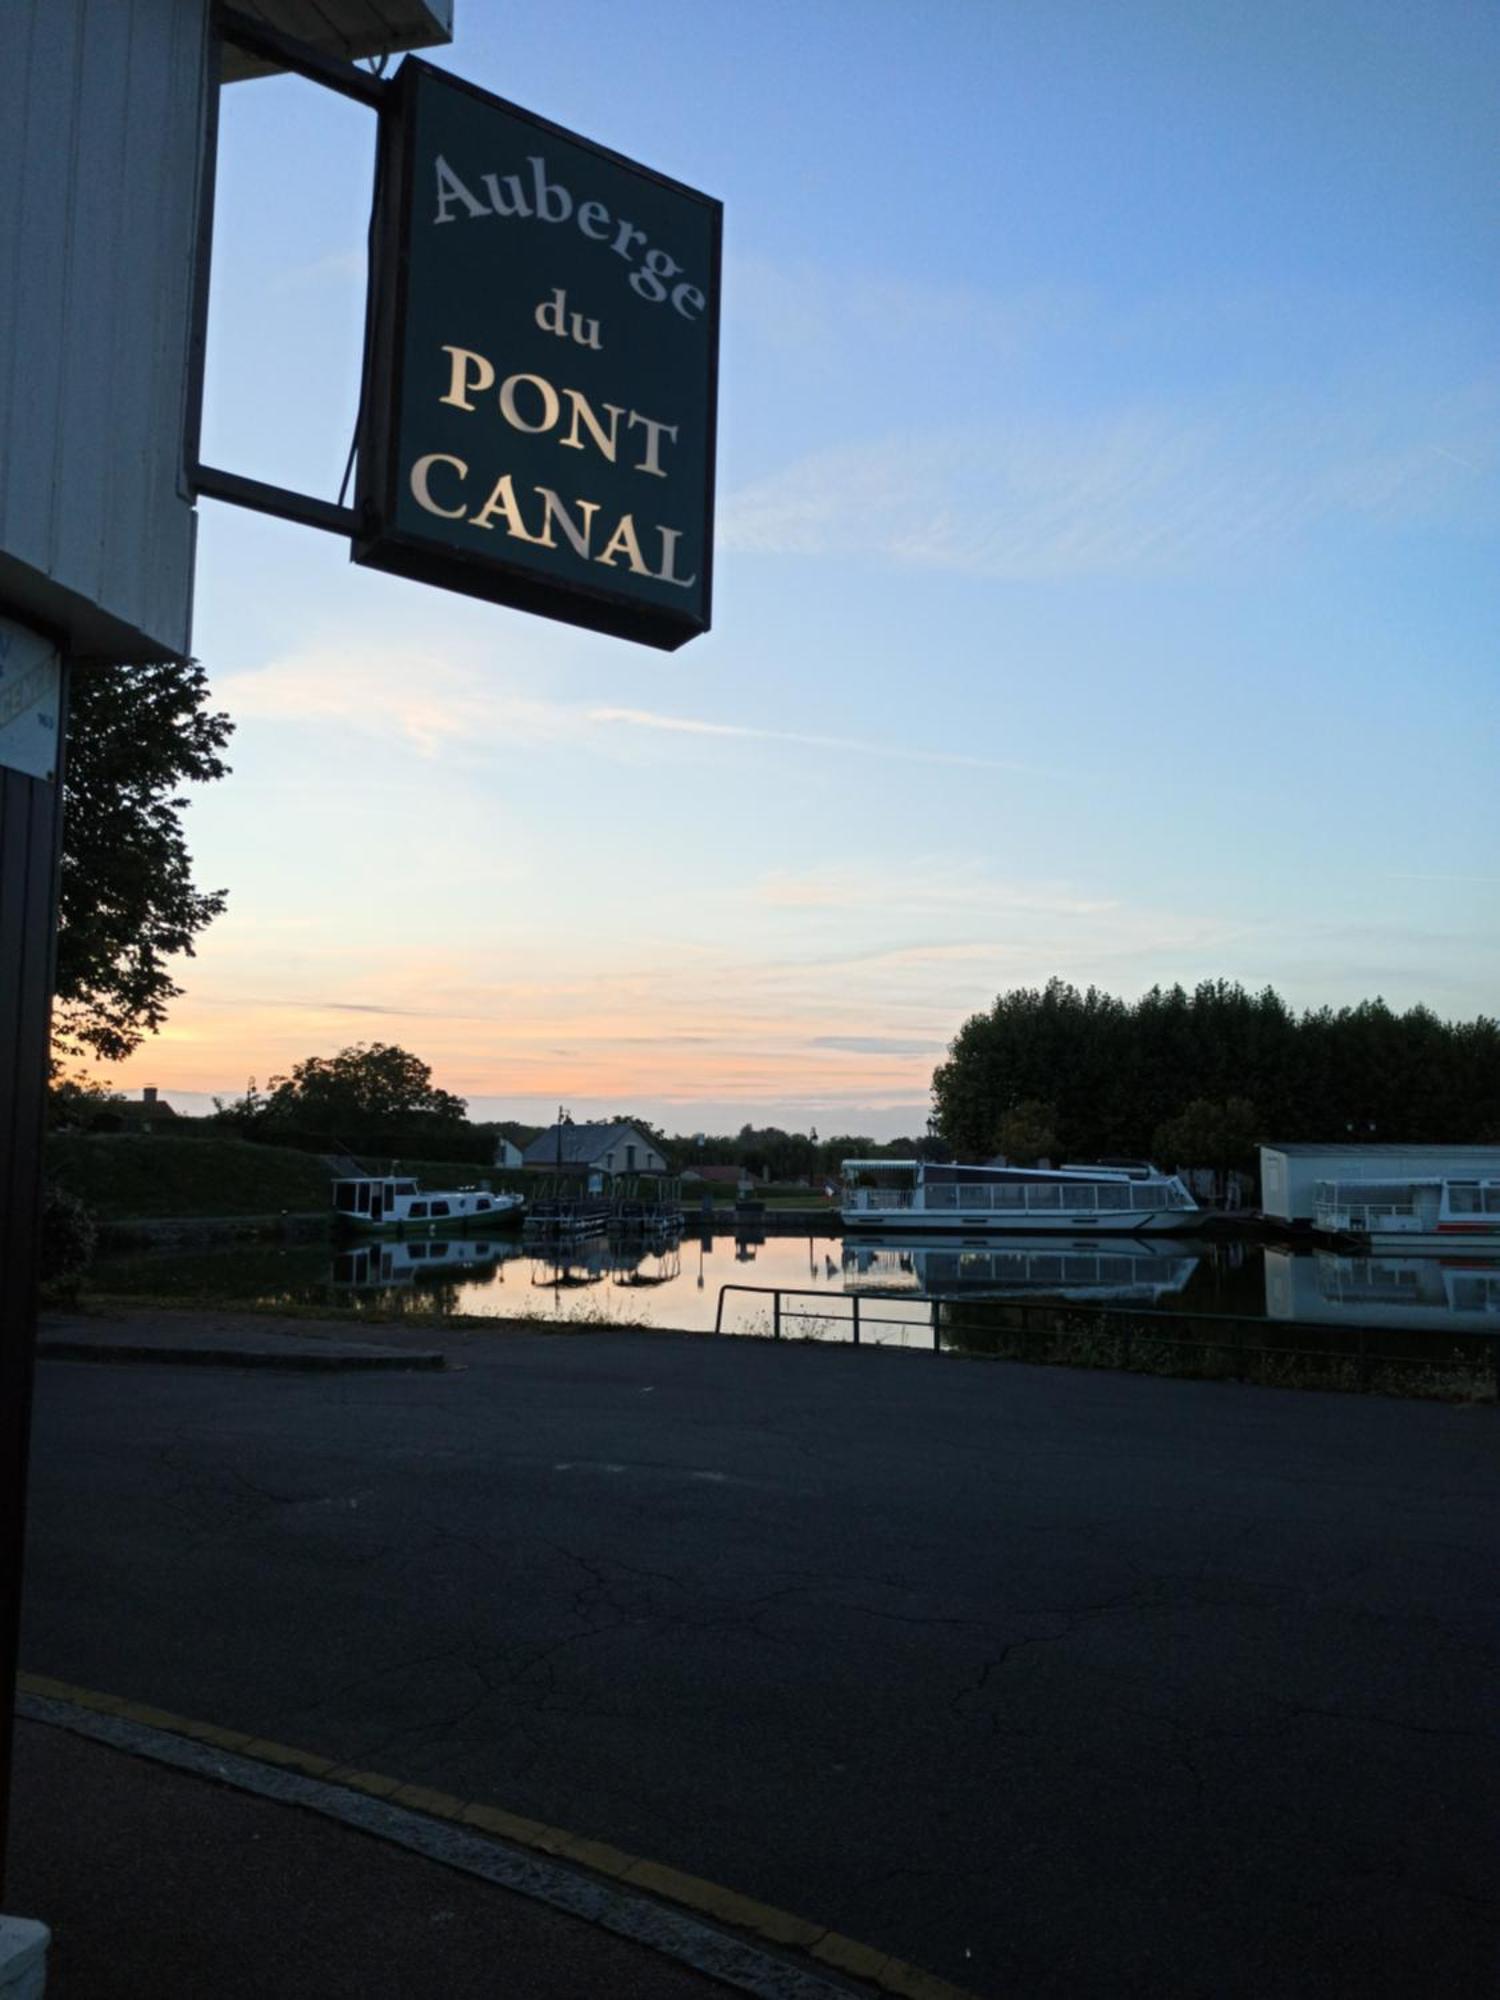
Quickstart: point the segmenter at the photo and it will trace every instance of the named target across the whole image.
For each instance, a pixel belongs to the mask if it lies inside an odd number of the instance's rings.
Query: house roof
[[[637,1128],[626,1123],[600,1123],[588,1124],[566,1123],[561,1128],[561,1147],[559,1151],[559,1127],[555,1126],[540,1135],[525,1148],[522,1156],[524,1165],[543,1167],[557,1164],[560,1158],[562,1165],[589,1165],[615,1146],[632,1141],[649,1148],[652,1144]]]

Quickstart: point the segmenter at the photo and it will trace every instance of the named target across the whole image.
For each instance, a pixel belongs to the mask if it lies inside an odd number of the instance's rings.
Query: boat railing
[[[1397,1221],[1415,1222],[1419,1216],[1415,1203],[1372,1203],[1350,1204],[1336,1201],[1316,1203],[1314,1209],[1314,1225],[1323,1230],[1361,1232]]]

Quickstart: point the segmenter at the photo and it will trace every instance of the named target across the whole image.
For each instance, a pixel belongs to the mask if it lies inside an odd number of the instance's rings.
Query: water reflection
[[[100,1296],[272,1307],[344,1304],[391,1312],[604,1320],[702,1330],[714,1327],[722,1286],[743,1288],[725,1295],[724,1327],[744,1331],[772,1315],[768,1287],[822,1295],[842,1328],[856,1298],[869,1301],[869,1326],[899,1318],[922,1293],[941,1299],[1056,1299],[1113,1306],[1465,1333],[1500,1332],[1500,1259],[1466,1254],[1357,1257],[1165,1238],[860,1239],[848,1242],[814,1229],[787,1235],[758,1224],[747,1230],[677,1236],[594,1237],[571,1244],[527,1244],[516,1236],[384,1239],[329,1248],[243,1245],[194,1252],[136,1253],[99,1260],[90,1282]],[[820,1300],[803,1298],[798,1306],[820,1311]]]
[[[1326,1251],[1303,1254],[1269,1248],[1265,1253],[1265,1310],[1267,1318],[1451,1331],[1500,1332],[1500,1258],[1370,1255],[1355,1256]]]
[[[338,1290],[362,1290],[413,1285],[424,1280],[450,1277],[464,1269],[473,1271],[494,1265],[500,1259],[518,1254],[516,1246],[488,1240],[467,1238],[441,1239],[420,1238],[409,1240],[377,1240],[337,1250],[333,1259],[330,1283]]]
[[[582,1290],[606,1283],[630,1290],[649,1289],[675,1282],[681,1275],[681,1246],[679,1233],[670,1230],[624,1234],[599,1235],[530,1246],[532,1287],[555,1292]]]
[[[1150,1304],[1182,1292],[1202,1261],[1204,1253],[1188,1250],[1181,1242],[1132,1237],[1113,1239],[1096,1237],[1060,1242],[1056,1235],[1036,1238],[1010,1237],[1003,1242],[937,1243],[889,1238],[862,1238],[844,1243],[842,1263],[843,1289],[849,1293],[1007,1298],[1042,1295],[1083,1302]]]

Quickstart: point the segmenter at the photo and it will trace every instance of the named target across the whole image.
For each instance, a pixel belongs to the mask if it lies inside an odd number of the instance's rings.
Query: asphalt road
[[[1500,1795],[1500,1415],[1495,1410],[1190,1383],[893,1353],[637,1334],[497,1335],[451,1344],[457,1367],[442,1375],[301,1376],[48,1362],[39,1376],[24,1664],[33,1670],[249,1731],[563,1825],[764,1898],[991,1995],[1456,1995],[1495,1991],[1500,1949],[1494,1870]]]

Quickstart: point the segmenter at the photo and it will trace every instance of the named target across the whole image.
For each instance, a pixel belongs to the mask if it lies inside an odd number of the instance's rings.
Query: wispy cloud
[[[720,545],[744,553],[859,555],[1002,580],[1055,581],[1088,576],[1156,576],[1236,567],[1326,525],[1354,521],[1386,528],[1483,504],[1484,475],[1500,455],[1494,391],[1481,384],[1464,398],[1415,398],[1395,409],[1354,404],[1304,407],[1293,399],[1225,400],[1193,406],[1142,405],[1098,415],[998,419],[947,429],[902,433],[819,450],[731,495],[720,513]]]
[[[361,244],[332,252],[313,260],[287,267],[271,280],[270,289],[278,293],[293,293],[330,285],[342,286],[364,281],[367,265],[366,248]]]
[[[772,909],[821,911],[877,908],[886,913],[903,911],[1020,912],[1077,918],[1095,918],[1118,908],[1118,898],[1083,894],[1065,884],[1021,883],[992,875],[962,857],[935,853],[874,871],[847,864],[808,871],[776,870],[764,875],[752,890],[753,900]]]
[[[998,771],[1038,773],[1035,767],[1006,760],[868,739],[780,730],[755,726],[731,724],[628,708],[596,708],[585,711],[588,721],[672,734],[768,742],[883,758],[897,761]]]
[[[365,644],[356,654],[328,645],[226,677],[215,690],[236,717],[304,723],[338,723],[361,733],[397,738],[428,759],[453,746],[503,740],[512,747],[565,746],[616,755],[628,736],[693,738],[701,742],[777,744],[904,763],[1036,775],[1060,775],[1008,759],[929,748],[908,742],[794,731],[631,707],[565,702],[517,693],[486,664],[412,650],[379,652]]]
[[[794,357],[800,371],[811,363],[846,368],[851,337],[858,337],[862,351],[942,340],[949,349],[955,339],[982,346],[993,361],[1021,351],[1076,311],[1076,303],[1055,290],[1034,290],[1002,297],[978,287],[908,281],[887,273],[837,269],[822,261],[779,262],[752,252],[731,257],[725,283],[733,332],[742,327],[753,337]]]
[[[900,1057],[929,1055],[943,1052],[946,1045],[939,1041],[856,1035],[842,1036],[815,1036],[809,1045],[814,1048],[854,1054]]]
[[[1480,874],[1436,872],[1388,871],[1388,879],[1403,881],[1442,882],[1476,886],[1491,886],[1500,885],[1500,874]]]

